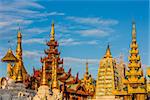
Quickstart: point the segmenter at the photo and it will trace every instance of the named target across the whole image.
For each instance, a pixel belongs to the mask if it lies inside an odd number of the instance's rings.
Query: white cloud
[[[50,16],[61,16],[65,15],[64,13],[55,11],[48,12],[44,12],[45,7],[37,2],[23,0],[19,1],[21,0],[14,0],[13,2],[5,1],[1,2],[0,5],[0,34],[12,33],[12,29],[13,31],[15,30],[16,32],[16,28],[17,26],[19,27],[18,23],[19,25],[20,23],[21,28],[25,29],[26,31],[26,29],[30,32],[31,30],[37,33],[41,33],[46,31],[47,30],[43,31],[43,27],[28,29],[28,26],[36,22],[37,23],[39,22],[48,20],[47,18]],[[34,8],[34,10],[32,9],[30,8]]]
[[[44,32],[48,32],[49,31],[48,28],[30,28],[25,30],[26,32],[27,33],[32,34],[30,33],[35,34],[39,34]]]
[[[95,36],[93,37],[97,36],[101,37],[108,36],[110,34],[108,30],[94,29],[85,29],[87,30],[83,30],[75,31],[78,33],[82,35],[83,36]]]
[[[45,7],[38,3],[30,0],[26,1],[28,0],[13,0],[13,2],[11,1],[1,1],[0,6],[0,10],[4,8],[2,7],[4,6],[8,9],[4,9],[5,11],[8,10],[7,11],[12,9],[10,8],[16,9],[14,8],[19,8],[17,9],[22,8],[31,7],[35,8],[44,9]]]
[[[45,44],[46,42],[47,41],[43,38],[31,38],[33,39],[29,39],[23,40],[23,43],[28,44],[34,43]]]
[[[65,65],[66,64],[74,63],[81,64],[85,64],[88,60],[88,63],[93,64],[98,64],[99,63],[99,59],[85,59],[81,58],[67,57],[63,57]]]
[[[84,45],[82,44],[86,45],[84,44],[93,45],[97,45],[98,44],[97,40],[86,41],[82,41],[76,40],[72,38],[69,38],[65,39],[60,39],[59,42],[61,46],[67,46],[80,45]]]
[[[80,17],[70,16],[65,18],[75,22],[83,24],[94,25],[98,25],[96,24],[103,25],[107,25],[105,26],[114,25],[118,24],[118,21],[113,19],[104,19],[97,17]]]
[[[38,57],[42,57],[43,53],[42,51],[36,51],[38,50],[33,51],[29,51],[25,50],[24,52],[23,50],[23,55],[24,57],[33,58],[33,59]]]

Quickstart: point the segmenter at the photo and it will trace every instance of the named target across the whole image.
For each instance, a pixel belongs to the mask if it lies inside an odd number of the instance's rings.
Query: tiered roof
[[[78,72],[75,78],[73,75],[72,77],[71,70],[70,68],[68,72],[65,72],[62,63],[63,65],[63,59],[60,58],[60,52],[58,51],[58,47],[59,45],[57,41],[55,39],[55,34],[54,23],[52,23],[51,32],[51,34],[50,41],[47,42],[47,46],[49,46],[49,49],[48,49],[44,51],[47,56],[46,56],[42,58],[41,59],[42,64],[44,62],[45,62],[46,72],[46,76],[48,81],[48,85],[52,88],[54,88],[53,85],[52,86],[54,79],[55,81],[57,78],[58,83],[58,89],[63,90],[64,93],[72,93],[77,95],[81,94],[79,95],[86,95],[86,96],[90,94],[85,90],[84,89],[85,89],[84,85],[81,82],[78,77]],[[34,73],[32,77],[35,77],[33,78],[38,81],[36,81],[37,82],[41,80],[41,72],[43,71],[39,70],[35,70],[34,68]],[[54,64],[53,60],[55,59],[55,65],[56,69],[54,68],[52,67],[54,67],[53,62]],[[53,73],[56,71],[57,75],[57,76]],[[55,79],[54,75],[55,76],[58,77]],[[35,82],[34,80],[33,83],[34,85],[35,83]],[[36,83],[38,86],[39,84],[40,83]],[[83,88],[78,88],[81,87]],[[83,90],[85,91],[84,93]]]

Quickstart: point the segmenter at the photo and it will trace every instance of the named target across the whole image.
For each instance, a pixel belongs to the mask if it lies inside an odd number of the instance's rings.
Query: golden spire
[[[108,44],[106,52],[104,58],[112,58],[111,52],[110,49],[109,44]]]
[[[134,20],[132,23],[132,40],[136,40],[136,26]]]
[[[86,63],[86,74],[88,74],[88,60]]]
[[[55,32],[54,25],[54,21],[52,22],[51,31],[51,36],[50,40],[53,40],[51,41],[55,40]]]
[[[42,68],[42,76],[41,85],[48,85],[48,82],[46,76],[46,67],[45,62],[44,60],[44,64]]]
[[[22,35],[20,31],[20,26],[18,32],[17,37],[17,41],[16,54],[17,59],[22,60],[22,48],[21,43],[22,39]]]
[[[57,89],[58,89],[58,85],[57,74],[57,64],[58,66],[57,59],[55,58],[53,58],[52,65],[52,89],[56,88]]]

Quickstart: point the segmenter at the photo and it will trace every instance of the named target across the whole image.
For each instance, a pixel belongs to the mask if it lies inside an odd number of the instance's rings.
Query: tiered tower
[[[58,47],[59,45],[57,41],[55,39],[55,35],[54,22],[52,22],[51,31],[50,35],[51,33],[50,41],[47,42],[47,46],[49,46],[49,49],[45,50],[45,54],[48,55],[43,58],[41,58],[41,60],[42,64],[45,60],[46,72],[48,81],[49,80],[53,79],[52,78],[52,63],[53,59],[56,59],[57,64],[56,68],[57,72],[58,75],[62,75],[60,74],[64,73],[64,71],[63,67],[59,66],[63,64],[63,59],[60,58],[60,52],[58,51]],[[53,86],[52,85],[51,81],[48,82],[49,86]]]
[[[111,54],[109,44],[106,51],[106,53],[103,58],[103,59],[100,60],[100,64],[99,66],[97,79],[96,86],[96,99],[99,100],[106,100],[104,99],[108,100],[116,98],[115,97],[112,93],[113,90],[117,88],[119,82],[118,78],[118,74],[116,66],[116,61],[112,56]]]
[[[146,90],[145,85],[145,78],[143,76],[143,72],[141,68],[140,56],[139,55],[138,45],[136,41],[136,27],[134,21],[132,24],[132,39],[131,46],[130,44],[131,50],[128,52],[130,52],[130,56],[127,58],[129,59],[128,68],[130,70],[126,71],[126,75],[124,81],[123,79],[123,83],[126,85],[127,93],[131,96],[126,96],[125,99],[130,100],[134,99],[135,100],[145,100],[145,94]]]
[[[54,22],[52,22],[51,31],[50,35],[51,33],[50,41],[47,42],[47,46],[49,46],[49,49],[45,50],[45,55],[46,53],[47,57],[41,58],[41,60],[42,64],[45,60],[46,65],[46,69],[48,73],[52,68],[51,68],[53,57],[57,59],[58,65],[57,67],[59,67],[59,65],[63,64],[63,59],[60,58],[60,52],[58,51],[58,47],[59,45],[57,41],[55,39],[55,35]]]
[[[94,82],[93,84],[93,79],[91,75],[90,73],[89,75],[88,66],[88,62],[86,62],[86,71],[84,75],[84,77],[82,81],[84,83],[86,90],[90,93],[94,93],[95,89]]]

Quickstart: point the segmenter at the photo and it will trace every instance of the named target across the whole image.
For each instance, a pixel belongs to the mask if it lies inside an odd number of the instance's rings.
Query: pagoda
[[[63,59],[60,58],[60,52],[58,51],[58,47],[59,45],[57,41],[55,39],[55,35],[54,22],[52,22],[51,31],[50,35],[51,33],[50,41],[49,41],[46,43],[49,48],[50,49],[48,49],[44,51],[47,56],[43,58],[41,58],[41,60],[42,64],[45,60],[46,66],[47,73],[48,71],[49,73],[52,68],[51,66],[53,57],[57,59],[58,66],[57,66],[60,73],[63,71],[61,66],[60,68],[59,66],[63,64]]]
[[[28,79],[28,75],[24,66],[22,58],[22,35],[19,29],[17,36],[17,42],[16,55],[14,55],[12,50],[10,48],[7,52],[5,56],[1,59],[3,63],[4,62],[8,63],[7,68],[7,77],[2,77],[0,80],[0,97],[2,100],[6,100],[10,99],[10,100],[27,99],[25,100],[29,99],[31,100],[35,93],[35,91],[27,88],[27,84],[26,80]]]
[[[113,99],[113,100],[115,99],[115,95],[113,95],[112,91],[116,89],[117,89],[117,87],[119,83],[118,77],[118,73],[116,65],[116,60],[112,57],[109,45],[108,44],[106,52],[104,56],[100,61],[97,77],[96,87],[96,91],[95,96],[96,100],[108,100]]]
[[[136,41],[136,27],[134,21],[132,24],[132,39],[131,46],[130,44],[131,50],[128,52],[130,52],[130,56],[128,57],[129,61],[128,66],[129,70],[127,72],[126,70],[126,75],[124,81],[123,79],[123,83],[126,85],[127,93],[130,94],[132,95],[130,96],[126,96],[127,98],[132,100],[132,98],[136,99],[137,100],[144,100],[145,98],[146,87],[145,86],[145,79],[143,75],[143,70],[141,68],[140,56],[139,55],[138,45]]]
[[[84,83],[86,90],[90,93],[94,93],[95,92],[95,88],[94,81],[91,74],[89,73],[88,68],[88,62],[86,62],[86,71],[83,78],[82,82]]]
[[[28,75],[23,63],[22,56],[22,35],[19,29],[17,36],[17,44],[16,51],[16,55],[14,56],[12,51],[11,50],[10,48],[7,53],[2,59],[3,62],[7,62],[8,63],[7,68],[7,74],[8,78],[10,78],[16,81],[18,80],[18,76],[19,76],[22,82],[25,82],[26,78],[27,80],[27,75]],[[14,64],[15,65],[12,65],[12,61]],[[21,76],[19,75],[22,74]],[[21,70],[21,74],[20,72]],[[22,80],[21,78],[22,76]]]
[[[73,75],[72,77],[71,70],[70,68],[68,72],[66,72],[64,71],[63,64],[63,59],[60,58],[60,52],[58,51],[58,47],[59,45],[57,41],[56,39],[55,41],[55,35],[54,22],[52,22],[51,29],[50,37],[50,41],[49,41],[46,43],[49,48],[45,50],[44,51],[46,55],[45,57],[41,58],[41,63],[44,63],[45,61],[45,70],[46,76],[48,83],[47,83],[49,87],[55,94],[60,93],[62,92],[63,98],[69,100],[79,99],[79,100],[83,98],[87,98],[88,96],[92,96],[85,88],[85,86],[78,77],[78,72],[75,78]],[[38,89],[40,86],[40,82],[42,79],[42,72],[41,68],[40,70],[33,69],[33,75],[31,77],[31,81],[30,88],[36,90],[40,90]],[[52,61],[55,60],[55,63]]]
[[[132,25],[132,41],[130,46],[131,48],[130,52],[129,50],[130,56],[128,58],[129,62],[128,65],[128,69],[125,73],[125,78],[122,79],[122,83],[126,86],[120,91],[117,91],[117,90],[113,92],[114,94],[120,96],[118,97],[123,97],[124,100],[146,100],[146,81],[143,75],[143,71],[141,67],[140,57],[139,54],[138,45],[136,41],[136,29],[135,22],[133,22]]]

